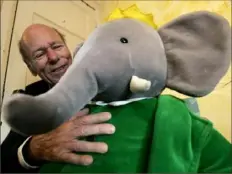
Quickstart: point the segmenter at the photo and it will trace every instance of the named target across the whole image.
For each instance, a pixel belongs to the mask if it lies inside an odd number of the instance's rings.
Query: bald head
[[[33,24],[26,28],[22,35],[18,46],[24,62],[25,62],[33,75],[38,75],[44,80],[50,83],[57,83],[60,78],[64,73],[70,64],[71,64],[72,60],[71,54],[67,46],[63,35],[57,30],[51,27],[47,26],[43,24]],[[57,67],[59,70],[56,71]]]
[[[48,33],[54,33],[54,34],[59,36],[62,41],[66,44],[66,41],[63,34],[60,33],[57,29],[47,26],[43,24],[33,24],[29,26],[28,26],[24,31],[18,44],[20,52],[24,62],[26,63],[31,60],[29,55],[28,54],[28,50],[27,50],[30,44],[30,42],[33,42],[35,37],[36,38],[41,37],[41,35],[44,33],[50,32]]]
[[[42,31],[47,31],[51,30],[50,31],[54,30],[54,29],[50,27],[43,24],[33,24],[29,26],[24,30],[24,31],[22,35],[22,40],[26,41],[28,38],[29,36],[29,38],[32,37],[33,34],[37,34],[36,35]]]

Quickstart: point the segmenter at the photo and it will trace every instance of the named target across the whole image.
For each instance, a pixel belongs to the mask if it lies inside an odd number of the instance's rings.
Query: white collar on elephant
[[[119,106],[124,105],[137,101],[145,99],[153,98],[151,97],[142,97],[140,98],[135,98],[126,100],[118,101],[107,103],[106,103],[102,101],[98,101],[94,102],[92,101],[88,104],[95,105],[104,106],[108,105],[113,106]]]

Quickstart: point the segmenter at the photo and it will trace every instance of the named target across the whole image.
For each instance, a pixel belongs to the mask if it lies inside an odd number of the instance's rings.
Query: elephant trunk
[[[12,129],[19,133],[23,135],[33,135],[38,134],[45,133],[57,127],[64,122],[71,118],[77,112],[83,108],[87,104],[97,95],[98,91],[98,84],[96,78],[94,74],[91,70],[80,68],[75,66],[71,66],[64,76],[60,80],[52,89],[47,92],[36,97],[34,97],[22,94],[17,94],[13,95],[11,99],[3,106],[3,116]]]

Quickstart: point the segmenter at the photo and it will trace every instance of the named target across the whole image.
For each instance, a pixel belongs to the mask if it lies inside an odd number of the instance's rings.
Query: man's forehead
[[[35,30],[37,31],[32,31],[24,34],[23,36],[23,40],[29,43],[32,43],[45,40],[45,41],[48,40],[46,41],[53,40],[61,40],[61,38],[59,34],[54,30]]]
[[[28,46],[31,51],[31,48],[34,52],[34,50],[39,48],[40,47],[46,47],[51,45],[52,44],[57,43],[61,43],[63,42],[62,39],[58,33],[53,29],[46,28],[44,29],[43,28],[39,29],[33,30],[23,35],[23,39],[26,45]]]

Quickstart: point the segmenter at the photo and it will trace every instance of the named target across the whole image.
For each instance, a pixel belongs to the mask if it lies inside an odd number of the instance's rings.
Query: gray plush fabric
[[[168,64],[168,74],[167,87],[184,94],[198,97],[207,95],[209,93],[213,90],[219,81],[225,74],[229,67],[231,58],[231,29],[227,20],[224,18],[215,14],[204,11],[194,12],[180,17],[172,21],[161,28],[158,31],[164,43]]]
[[[44,133],[55,128],[70,118],[92,100],[100,100],[105,102],[109,102],[139,97],[151,97],[158,96],[166,86],[179,92],[194,96],[202,96],[208,94],[213,89],[229,67],[230,59],[230,27],[227,21],[223,18],[217,15],[207,12],[195,12],[180,17],[161,28],[158,32],[149,26],[133,19],[120,19],[109,22],[102,25],[93,31],[76,54],[72,65],[61,79],[58,84],[46,93],[36,97],[32,97],[20,94],[14,96],[7,102],[3,105],[3,116],[12,129],[19,133],[28,135]],[[150,90],[137,92],[131,92],[129,87],[132,76],[136,76],[151,82]]]
[[[94,72],[98,82],[99,89],[97,99],[107,102],[120,100],[137,97],[152,96],[156,96],[160,94],[165,86],[167,71],[166,58],[162,43],[158,34],[152,27],[132,19],[120,19],[105,24],[95,30],[86,41],[74,59],[75,60],[74,64],[79,63],[78,67],[88,69]],[[141,93],[132,94],[129,90],[129,84],[133,75],[152,81],[151,90]],[[127,39],[128,43],[123,43],[119,40],[124,38]]]

